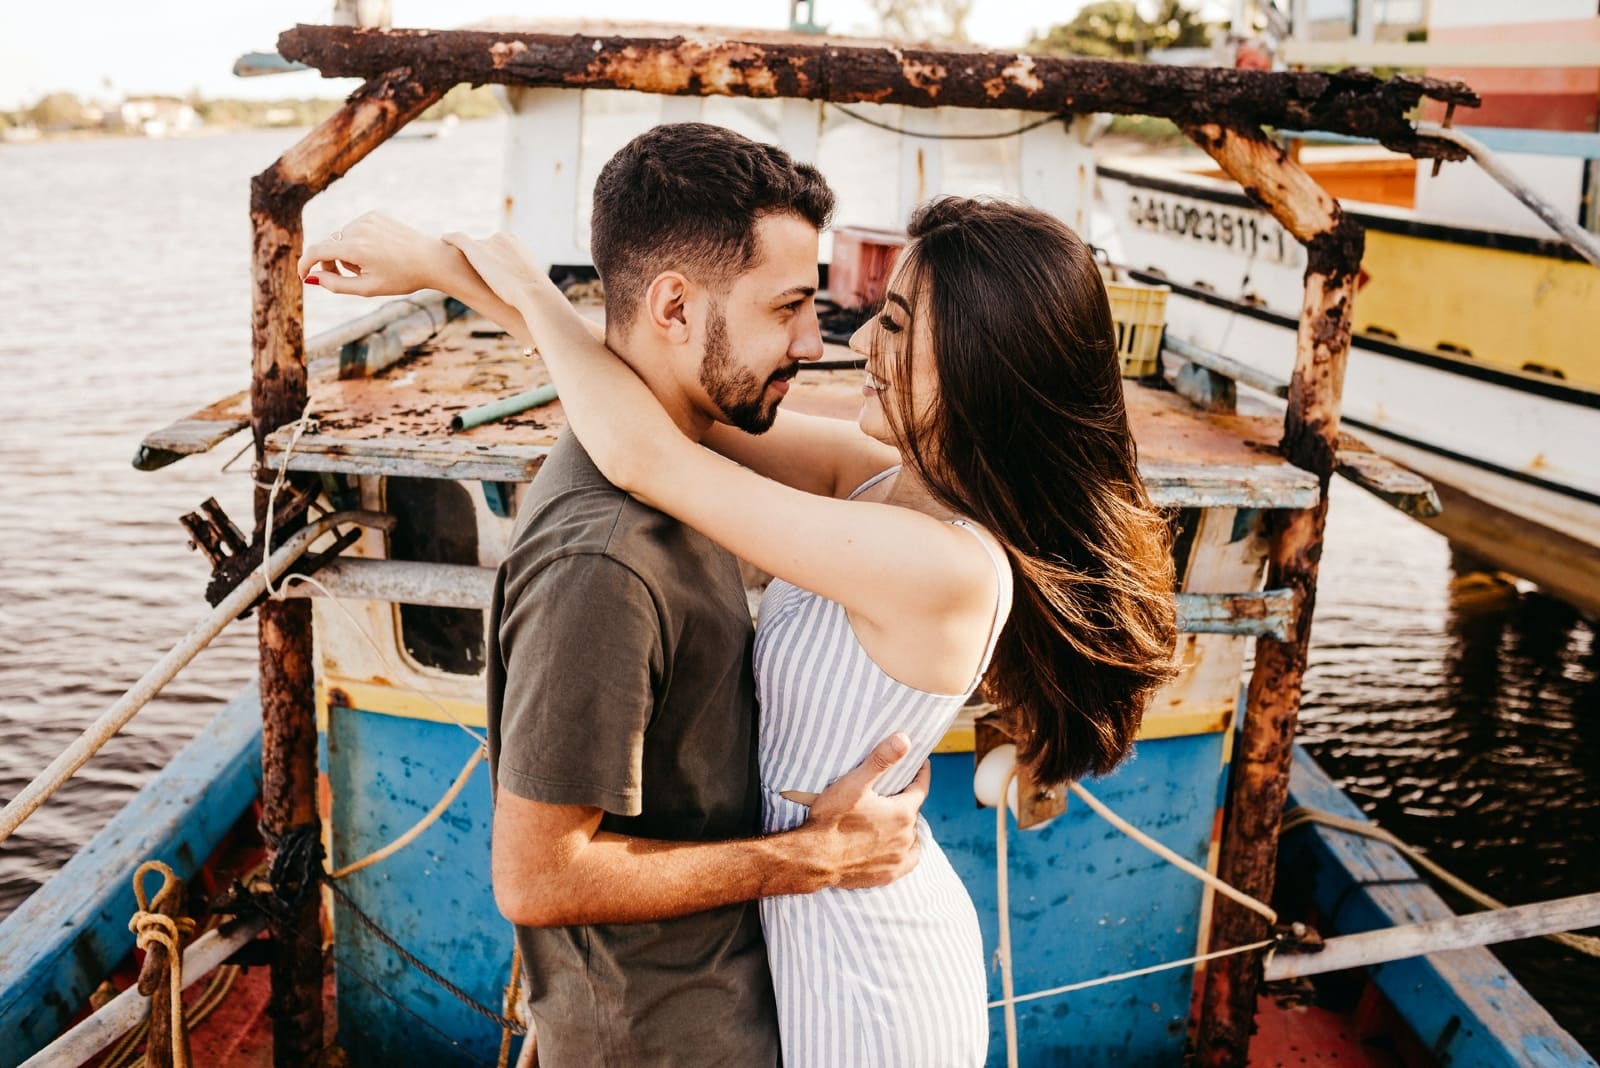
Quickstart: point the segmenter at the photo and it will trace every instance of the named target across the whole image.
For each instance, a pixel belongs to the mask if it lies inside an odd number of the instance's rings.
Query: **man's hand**
[[[832,885],[849,889],[884,885],[909,872],[918,861],[917,817],[930,789],[931,769],[926,761],[905,791],[891,797],[880,796],[873,788],[879,779],[905,756],[910,744],[904,734],[896,734],[880,743],[863,763],[833,783],[813,801],[805,828],[825,836],[827,855],[831,857]]]
[[[299,275],[309,284],[318,284],[332,292],[365,296],[405,295],[426,288],[444,288],[448,274],[460,271],[461,255],[437,238],[431,237],[379,212],[368,212],[322,239],[307,246],[298,264]]]

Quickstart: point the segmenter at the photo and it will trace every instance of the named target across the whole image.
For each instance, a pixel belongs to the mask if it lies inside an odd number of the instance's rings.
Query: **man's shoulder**
[[[674,556],[693,549],[685,537],[687,529],[672,518],[637,501],[602,477],[575,439],[568,435],[551,451],[524,500],[504,569],[511,574],[533,575],[561,559],[603,557],[637,574],[647,585]]]

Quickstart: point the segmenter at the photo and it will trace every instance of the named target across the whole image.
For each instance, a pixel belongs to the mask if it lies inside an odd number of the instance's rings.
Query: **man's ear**
[[[690,286],[686,277],[676,271],[664,271],[653,279],[645,294],[645,310],[652,327],[667,340],[679,344],[687,343],[690,336],[687,308]]]

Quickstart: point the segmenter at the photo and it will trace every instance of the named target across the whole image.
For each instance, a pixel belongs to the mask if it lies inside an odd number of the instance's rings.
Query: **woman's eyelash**
[[[879,317],[879,324],[885,330],[891,333],[899,333],[903,328],[886,314]]]

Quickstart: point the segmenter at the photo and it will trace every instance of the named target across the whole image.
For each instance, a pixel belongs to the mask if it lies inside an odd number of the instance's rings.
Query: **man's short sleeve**
[[[498,785],[517,796],[542,803],[594,806],[623,817],[641,812],[644,738],[665,660],[659,611],[641,579],[627,567],[602,554],[586,552],[553,560],[527,581],[507,590],[498,636],[505,663],[505,683],[499,729]]]

